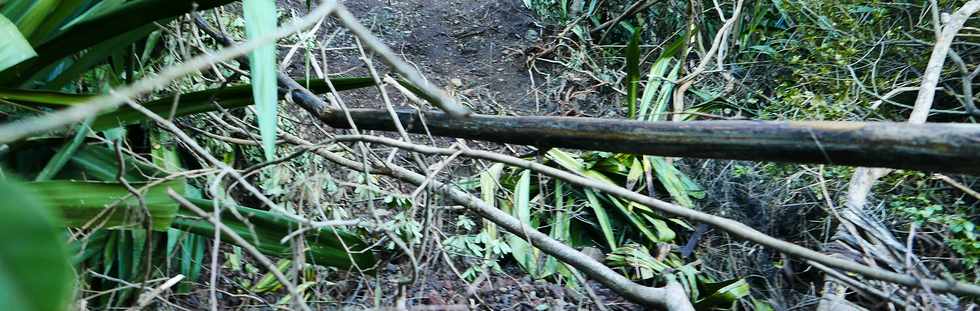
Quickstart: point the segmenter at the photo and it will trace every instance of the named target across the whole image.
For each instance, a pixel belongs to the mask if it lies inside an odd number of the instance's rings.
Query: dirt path
[[[366,0],[345,2],[352,13],[394,50],[422,71],[427,78],[459,95],[460,99],[479,112],[493,114],[506,112],[533,113],[537,110],[531,91],[532,82],[521,52],[537,41],[540,30],[529,12],[520,0],[487,1],[455,0],[442,1],[434,0]],[[356,46],[348,33],[332,33],[333,26],[319,32],[320,42],[329,41],[328,62],[332,71],[358,75],[366,74],[366,68],[360,60],[357,50],[349,48]],[[353,96],[354,106],[378,107],[377,96],[371,92],[371,96],[361,95]],[[305,0],[290,0],[288,5],[299,13],[305,12]],[[304,72],[302,61],[293,61],[289,71],[296,73]]]
[[[538,115],[553,113],[556,107],[544,103],[547,99],[534,97],[535,86],[541,86],[541,78],[534,82],[525,64],[524,51],[538,42],[542,29],[520,0],[483,1],[465,0],[367,0],[345,2],[356,17],[402,57],[420,69],[427,78],[446,88],[464,103],[480,113]],[[493,273],[476,291],[485,307],[497,310],[538,310],[545,306],[555,310],[572,310],[592,302],[580,294],[563,290],[563,285],[549,281],[531,280],[509,259],[500,259],[506,273]],[[473,302],[467,294],[468,284],[460,280],[438,259],[424,271],[422,278],[410,290],[411,305],[452,306],[466,306]],[[335,33],[336,25],[329,22],[317,33],[316,45],[324,45],[329,72],[351,76],[368,76],[367,68],[361,60],[352,36],[344,31]],[[353,107],[381,107],[380,96],[374,88],[343,93],[344,102]],[[589,282],[607,306],[614,310],[628,310],[636,307],[596,283]],[[288,71],[295,76],[302,76],[307,70],[304,60],[300,57],[291,61]],[[284,4],[294,11],[286,14],[303,15],[306,11],[306,0],[290,0]],[[373,298],[354,291],[343,294],[349,300],[371,302]],[[306,118],[306,113],[290,105],[289,113],[300,119]],[[312,140],[317,140],[316,129],[301,130]],[[394,105],[404,105],[405,101],[396,97]],[[397,291],[386,283],[385,293]],[[313,55],[315,62],[320,63],[324,57]],[[443,230],[456,230],[450,223]],[[385,297],[385,303],[393,303],[392,297]],[[383,66],[376,62],[378,69],[384,72]],[[281,49],[281,57],[289,49]]]

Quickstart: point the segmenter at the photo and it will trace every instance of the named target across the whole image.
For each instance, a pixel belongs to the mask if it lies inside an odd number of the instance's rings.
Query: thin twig
[[[327,0],[303,18],[293,23],[279,28],[276,32],[244,42],[243,44],[223,49],[213,54],[206,54],[195,57],[178,66],[169,67],[161,71],[155,77],[140,80],[127,87],[110,91],[109,94],[96,97],[74,105],[68,108],[33,118],[27,118],[8,123],[0,126],[0,144],[8,143],[22,139],[34,134],[61,128],[67,125],[82,121],[86,118],[120,106],[140,95],[165,86],[171,81],[183,76],[206,68],[217,62],[225,61],[245,54],[261,46],[273,43],[277,39],[290,35],[315,23],[322,17],[330,13],[335,8],[336,0]]]
[[[153,300],[159,296],[165,291],[185,278],[185,276],[181,274],[178,274],[152,290],[140,296],[136,305],[128,309],[128,311],[132,311],[141,310],[150,304]]]
[[[451,116],[457,118],[465,117],[471,113],[469,110],[459,104],[456,100],[451,97],[443,90],[436,87],[423,78],[414,68],[396,56],[395,52],[385,45],[366,28],[342,5],[338,5],[333,14],[352,34],[362,41],[365,47],[378,55],[382,61],[393,69],[418,88],[421,92],[425,94],[428,100]]]
[[[832,257],[810,249],[772,237],[756,230],[742,223],[726,218],[708,214],[692,209],[683,207],[639,194],[616,185],[601,182],[548,166],[493,152],[469,149],[457,150],[411,144],[378,136],[349,135],[335,137],[335,141],[368,142],[389,145],[412,151],[433,154],[449,155],[462,151],[460,155],[503,163],[531,170],[578,185],[587,187],[620,197],[666,213],[709,224],[736,236],[778,250],[787,254],[815,261],[831,267],[860,274],[870,278],[915,287],[929,286],[933,290],[967,295],[980,296],[980,285],[931,279],[919,279],[903,274],[891,272],[850,261]],[[533,239],[535,232],[529,232]],[[393,172],[397,169],[389,165]],[[425,178],[418,179],[420,184]]]
[[[590,30],[590,35],[594,37],[604,30],[608,29],[617,24],[624,19],[635,15],[658,2],[655,0],[638,0],[620,15]],[[603,33],[598,42],[601,42],[608,32],[608,30]]]
[[[909,122],[914,123],[924,123],[927,118],[934,99],[936,86],[937,86],[944,64],[953,42],[956,36],[963,27],[970,16],[980,10],[980,0],[971,0],[963,5],[962,7],[950,15],[949,21],[942,26],[942,32],[938,37],[931,55],[924,72],[912,113],[909,118]]]
[[[436,180],[431,180],[430,185],[434,190],[465,206],[510,232],[516,234],[526,234],[533,245],[545,252],[580,270],[585,272],[595,279],[627,298],[641,303],[660,306],[670,310],[694,310],[679,284],[674,283],[662,288],[647,287],[635,283],[588,256],[529,227],[512,216],[494,207],[487,205],[481,200]],[[417,185],[425,181],[426,177],[393,164],[387,163],[389,175]],[[335,155],[324,155],[329,161],[340,157]],[[363,165],[349,167],[361,169]],[[341,160],[334,163],[344,165]]]
[[[941,180],[971,196],[980,201],[980,193],[963,184],[948,176],[941,174],[933,174],[934,178]]]
[[[305,300],[298,290],[295,284],[288,279],[269,258],[264,255],[252,244],[222,223],[209,216],[207,213],[186,199],[171,188],[167,188],[168,195],[180,205],[206,219],[214,225],[216,229],[228,236],[237,244],[244,249],[269,271],[279,281],[296,300],[297,305],[304,310],[311,311],[312,309],[306,304]]]

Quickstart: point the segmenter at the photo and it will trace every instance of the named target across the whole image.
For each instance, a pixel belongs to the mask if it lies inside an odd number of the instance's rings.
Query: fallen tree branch
[[[869,230],[869,228],[885,228],[878,221],[865,215],[865,207],[871,190],[877,180],[889,174],[891,170],[878,168],[858,167],[850,179],[846,196],[847,201],[840,213],[842,222],[834,235],[834,239],[843,240],[849,235],[851,240],[857,240],[865,245],[873,245],[878,256],[892,257],[895,249],[902,249],[891,245],[900,245],[888,230]],[[933,103],[935,93],[944,64],[954,39],[969,17],[980,10],[980,0],[971,0],[965,4],[952,15],[948,23],[942,26],[936,1],[931,1],[931,8],[933,19],[933,25],[936,31],[936,43],[924,72],[915,103],[908,122],[912,124],[922,124],[926,122]],[[823,299],[816,310],[837,310],[836,303],[844,299],[844,287],[837,283],[827,280],[823,287]],[[904,249],[908,259],[915,257],[912,249]],[[857,228],[866,229],[867,238],[856,232]],[[916,273],[910,267],[906,267],[910,273]],[[926,286],[927,291],[932,288]]]
[[[693,311],[694,309],[681,285],[675,281],[660,288],[639,285],[592,258],[526,225],[519,220],[471,195],[439,181],[411,171],[396,165],[386,163],[383,169],[373,170],[372,173],[394,177],[419,186],[427,183],[429,187],[512,233],[529,239],[530,243],[544,252],[581,271],[629,300],[674,311]],[[318,149],[313,151],[328,160],[356,171],[364,170],[364,165],[322,149]],[[284,137],[288,142],[302,146],[308,146],[313,144],[290,135]],[[421,148],[429,148],[420,145],[398,142],[406,145]],[[346,137],[348,141],[355,137],[374,137],[355,135]]]
[[[454,149],[417,145],[382,137],[361,135],[336,136],[333,141],[368,142],[387,145],[410,151],[429,154],[450,155],[458,153],[464,156],[498,162],[535,171],[577,185],[590,188],[623,198],[666,213],[711,225],[743,239],[760,244],[790,255],[814,261],[830,267],[859,274],[868,278],[914,287],[928,287],[934,291],[970,295],[980,297],[980,285],[953,281],[917,278],[913,276],[891,272],[831,256],[788,242],[772,237],[756,230],[740,222],[694,210],[646,196],[612,184],[601,182],[548,166],[493,152],[469,149]],[[390,167],[394,176],[400,174],[395,167]],[[493,207],[496,212],[503,213]]]
[[[552,117],[517,117],[473,115],[463,119],[453,118],[438,112],[423,113],[425,123],[416,111],[398,111],[395,120],[387,110],[352,109],[349,114],[358,127],[367,130],[398,131],[396,124],[403,124],[408,132],[504,143],[668,156],[801,163],[811,163],[900,168],[950,173],[980,174],[980,164],[973,160],[976,154],[980,154],[980,126],[951,124],[911,125],[895,123],[725,121],[702,121],[678,123],[662,122],[648,122],[614,119]],[[342,111],[331,107],[321,99],[288,76],[280,73],[278,78],[289,99],[334,128],[350,128],[350,123]],[[211,28],[198,16],[195,21],[202,30],[225,46],[235,45],[231,39]]]
[[[556,117],[521,117],[473,115],[465,119],[454,119],[437,112],[423,113],[424,123],[417,111],[403,111],[398,112],[398,117],[408,132],[504,143],[681,157],[707,158],[903,168],[939,172],[980,174],[980,163],[973,160],[980,151],[980,126],[963,124],[935,124],[913,125],[901,123],[864,122],[711,121],[677,122],[648,122],[614,119]],[[350,116],[360,129],[394,131],[394,121],[385,110],[351,109]],[[349,122],[341,112],[328,109],[319,114],[319,119],[332,127],[349,129]]]

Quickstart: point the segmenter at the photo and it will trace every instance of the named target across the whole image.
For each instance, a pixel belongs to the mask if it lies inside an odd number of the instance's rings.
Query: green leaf
[[[67,310],[73,292],[74,278],[66,245],[62,239],[57,221],[41,197],[27,188],[4,179],[0,184],[0,196],[5,201],[0,208],[0,255],[0,304],[4,310],[19,311],[56,311]]]
[[[258,114],[258,121],[261,138],[266,159],[271,162],[274,158],[277,122],[277,84],[276,48],[275,43],[259,47],[250,53],[251,69],[251,79],[253,94]],[[262,37],[275,32],[277,25],[277,19],[276,6],[274,0],[243,0],[243,11],[247,38],[252,39]]]
[[[585,189],[585,193],[589,204],[592,209],[599,224],[604,237],[610,249],[616,249],[616,245],[617,245],[612,226],[612,222],[604,208],[594,192],[590,189]]]
[[[91,14],[76,20],[68,27],[64,27],[47,38],[39,41],[40,45],[35,45],[38,58],[4,71],[0,65],[0,84],[8,85],[12,83],[21,83],[29,76],[67,56],[72,55],[116,36],[158,21],[187,13],[194,9],[202,11],[232,2],[234,0],[135,0],[129,1],[98,14]],[[60,24],[61,21],[52,21]]]
[[[660,219],[650,216],[646,214],[643,214],[643,217],[652,224],[653,224],[660,242],[666,242],[673,241],[677,234],[671,229],[669,227],[666,222]]]
[[[665,82],[667,70],[673,58],[660,58],[652,65],[648,73],[647,81],[644,88],[639,104],[637,120],[645,120],[655,95],[659,94],[661,84]]]
[[[743,279],[732,280],[715,283],[703,283],[699,284],[699,291],[707,293],[707,297],[698,301],[695,305],[696,310],[707,310],[710,308],[731,308],[736,301],[741,298],[749,295],[751,289],[748,283]]]
[[[300,227],[298,223],[278,213],[229,204],[223,204],[223,222],[247,240],[254,241],[259,250],[270,256],[287,257],[292,256],[292,247],[288,244],[282,244],[280,240]],[[46,187],[50,197],[58,201],[64,217],[74,224],[85,224],[104,209],[107,200],[115,200],[128,193],[120,184],[70,181],[53,181],[42,183],[31,183],[30,187]],[[346,268],[352,266],[351,259],[363,269],[370,269],[375,263],[375,258],[364,241],[357,236],[339,229],[326,228],[306,234],[309,261],[316,264]],[[178,211],[176,205],[165,192],[168,187],[173,187],[179,193],[184,193],[184,185],[177,180],[152,186],[144,196],[153,220],[154,229],[163,230],[170,226],[182,229],[208,237],[214,236],[214,227],[208,220],[197,219],[197,215],[182,209]],[[114,180],[118,169],[118,161],[111,149],[101,145],[88,145],[79,149],[71,159],[72,165],[90,177],[107,181]],[[145,184],[142,180],[147,177],[165,175],[160,169],[125,155],[127,171],[123,174],[137,188]],[[106,225],[139,225],[123,217],[127,213],[123,210],[102,216],[108,217]],[[187,258],[181,265],[189,261],[200,262],[190,257],[200,257],[192,241],[182,244]],[[214,201],[189,198],[192,203],[207,211],[213,210]],[[197,264],[188,264],[185,271],[192,271],[198,268]],[[231,214],[232,208],[244,217],[244,221]],[[123,206],[135,205],[135,199],[129,198]],[[193,274],[186,274],[193,281]]]
[[[571,210],[572,204],[571,200],[565,200],[566,195],[562,182],[558,179],[554,180],[555,185],[554,196],[554,204],[557,210],[552,219],[551,229],[549,236],[557,241],[566,242],[570,239]],[[541,273],[542,277],[553,274],[563,272],[564,268],[562,263],[555,258],[551,256],[546,255],[544,264]],[[570,280],[574,283],[574,277]]]
[[[182,235],[181,246],[180,268],[181,274],[187,275],[187,281],[182,283],[178,288],[178,292],[184,293],[189,292],[193,284],[201,275],[204,264],[203,260],[205,251],[207,247],[207,241],[208,237],[184,232]]]
[[[661,273],[665,270],[671,268],[666,264],[659,261],[651,255],[648,249],[644,246],[633,243],[630,243],[615,249],[607,256],[607,261],[611,266],[618,267],[626,267],[635,273],[637,278],[643,280],[652,278]]]
[[[280,214],[232,204],[222,203],[222,223],[253,244],[265,255],[288,258],[292,257],[293,249],[289,243],[280,243],[281,239],[301,227],[298,223]],[[376,261],[375,257],[369,249],[370,245],[355,235],[337,228],[330,227],[306,232],[307,261],[318,265],[348,268],[356,264],[362,269],[369,269],[375,265]],[[181,208],[179,212],[182,216],[174,220],[173,227],[209,237],[214,235],[214,228],[210,221],[198,218],[196,213]],[[210,212],[214,210],[215,202],[211,200],[188,198],[190,202],[203,210]],[[232,213],[233,209],[245,219],[240,219]],[[225,239],[225,241],[231,241],[230,237]]]
[[[772,311],[776,310],[772,307],[772,305],[765,301],[752,298],[751,300],[753,306],[753,310],[760,311]]]
[[[533,229],[534,227],[531,222],[530,211],[530,171],[525,169],[522,173],[514,189],[514,206],[512,213],[516,218]],[[508,243],[511,248],[511,252],[516,261],[520,264],[523,269],[533,276],[537,274],[538,264],[534,255],[534,248],[527,242],[523,236],[511,233],[508,237]]]
[[[547,152],[547,156],[550,160],[554,161],[558,164],[566,169],[576,173],[583,176],[585,170],[585,166],[580,159],[576,158],[571,154],[561,150],[557,148],[552,148]]]
[[[632,119],[636,116],[637,110],[637,97],[640,78],[640,72],[639,65],[641,56],[639,46],[642,35],[642,28],[633,29],[633,34],[626,48],[626,68],[627,74],[626,78],[627,86],[627,93],[628,117]]]
[[[52,10],[47,16],[42,23],[40,23],[30,36],[30,42],[34,43],[38,43],[47,38],[58,29],[74,14],[84,8],[84,4],[89,0],[62,0],[57,2],[57,7]]]
[[[282,285],[272,272],[268,272],[253,285],[249,290],[253,292],[260,293],[264,293],[272,291],[278,289],[282,287]],[[282,259],[277,262],[276,267],[278,271],[284,274],[288,272],[288,269],[292,260]]]
[[[219,106],[228,109],[244,107],[252,104],[252,88],[250,84],[212,89],[184,94],[180,95],[174,115],[176,117],[219,110]],[[31,107],[64,108],[83,103],[94,97],[87,94],[73,94],[60,92],[17,89],[0,89],[0,103],[8,102]],[[127,106],[101,115],[92,124],[92,130],[97,131],[142,122],[148,119],[145,115]],[[329,80],[338,91],[350,90],[374,85],[373,78],[333,78]],[[167,96],[143,104],[144,107],[164,117],[169,117],[174,106],[175,96]],[[329,88],[325,80],[298,81],[306,86],[314,93],[323,93],[328,92]]]
[[[84,74],[96,66],[102,63],[109,57],[115,54],[128,52],[130,46],[134,43],[144,38],[150,33],[158,28],[151,24],[133,30],[107,40],[87,49],[82,56],[72,61],[70,66],[57,72],[51,73],[55,70],[43,70],[32,76],[30,79],[42,84],[44,88],[54,90],[60,89],[65,85],[76,81]],[[120,75],[111,75],[117,77]]]
[[[688,194],[686,186],[679,175],[679,171],[678,171],[662,157],[656,156],[647,156],[651,163],[656,176],[677,204],[689,208],[693,207],[693,202]]]
[[[247,84],[237,86],[206,90],[180,95],[178,106],[174,112],[174,117],[218,110],[219,106],[228,109],[245,107],[253,104],[252,85]],[[147,120],[145,115],[127,106],[113,112],[98,117],[93,124],[93,129],[104,129],[124,125],[133,124]],[[329,80],[338,91],[355,89],[375,85],[372,78],[333,78]],[[174,105],[175,96],[167,96],[145,104],[144,107],[164,117],[169,117]],[[329,92],[329,88],[325,80],[312,80],[308,81],[298,81],[306,86],[313,92],[317,94]]]
[[[0,15],[0,37],[4,38],[0,42],[0,72],[5,70],[26,60],[38,56],[34,50],[18,29],[16,25],[2,15]]]
[[[626,184],[625,188],[632,190],[642,177],[644,172],[642,163],[638,158],[632,157],[632,163],[628,172],[626,180]]]
[[[35,178],[35,181],[45,181],[50,179],[56,175],[72,157],[87,135],[89,127],[92,121],[91,116],[82,123],[77,126],[73,138],[67,144],[63,145],[42,170]]]
[[[119,167],[119,160],[113,149],[104,145],[85,145],[80,147],[70,159],[71,166],[82,174],[86,179],[110,182],[116,181]],[[151,165],[127,155],[124,155],[125,170],[122,175],[127,181],[139,183],[148,181],[148,177],[164,177],[166,173]]]
[[[165,171],[175,173],[183,170],[180,158],[176,148],[177,144],[176,139],[172,137],[171,133],[159,128],[154,127],[149,129],[150,153],[153,163]]]
[[[496,193],[499,180],[504,165],[501,163],[496,163],[486,170],[480,173],[480,183],[481,197],[485,204],[496,207]],[[497,239],[498,235],[496,224],[485,219],[483,221],[484,226],[483,229],[491,239]]]
[[[648,121],[656,121],[665,120],[667,115],[666,111],[672,99],[673,88],[675,87],[674,81],[676,80],[679,74],[679,70],[681,66],[681,62],[676,62],[665,79],[665,82],[660,85],[659,95],[655,104],[651,109],[649,116],[647,118]]]
[[[56,0],[36,0],[30,1],[31,3],[30,7],[17,17],[14,22],[25,37],[30,37],[38,27],[57,6],[60,1]]]
[[[35,108],[45,107],[52,108],[61,108],[83,103],[95,97],[91,95],[83,95],[57,92],[21,89],[0,89],[0,100],[10,102]]]
[[[627,209],[625,205],[619,201],[621,200],[611,196],[607,196],[608,200],[628,219],[633,226],[637,229],[649,240],[654,243],[659,242],[665,242],[669,240],[663,240],[656,235],[645,225],[640,216]]]
[[[60,180],[56,181],[34,182],[26,185],[33,190],[45,196],[51,206],[59,210],[65,225],[71,227],[142,227],[140,220],[143,211],[139,210],[140,206],[137,199],[131,196],[129,192],[122,184],[116,183],[71,181]],[[173,188],[182,193],[185,181],[180,179],[152,185],[140,183],[132,183],[133,187],[139,189],[143,186],[149,186],[149,189],[141,193],[146,206],[150,214],[153,229],[161,231],[168,229],[177,213],[178,206],[167,194],[167,188]]]

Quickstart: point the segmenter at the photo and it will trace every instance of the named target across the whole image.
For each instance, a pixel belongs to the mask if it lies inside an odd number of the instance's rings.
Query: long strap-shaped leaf
[[[0,71],[4,70],[37,55],[25,38],[19,31],[15,24],[2,15],[0,15],[0,35],[3,39],[0,43]]]
[[[264,152],[267,161],[271,161],[274,157],[274,147],[276,138],[278,97],[277,90],[276,44],[271,44],[257,48],[249,54],[251,70],[252,91],[258,114],[257,118]],[[246,33],[249,39],[259,38],[275,31],[277,23],[277,14],[274,0],[243,0],[243,12],[245,19]]]
[[[126,187],[118,183],[93,182],[58,180],[51,181],[28,183],[28,187],[44,196],[52,206],[61,212],[62,219],[67,226],[72,227],[141,227],[143,223],[143,213],[140,209],[140,202],[135,196],[131,196]],[[176,214],[179,206],[168,197],[165,189],[170,188],[184,190],[184,180],[175,180],[148,187],[147,192],[140,194],[150,216],[151,225],[154,230],[165,230],[170,227]],[[134,187],[138,188],[144,184],[134,184]]]
[[[167,116],[173,111],[175,117],[204,112],[215,111],[222,107],[228,109],[244,107],[252,104],[252,85],[245,84],[241,85],[181,94],[174,110],[175,96],[168,96],[143,104],[146,108],[160,115]],[[67,107],[84,102],[93,96],[86,94],[74,94],[58,92],[16,89],[0,89],[0,105],[5,101],[30,107],[42,107],[58,109]],[[101,115],[92,124],[92,129],[98,131],[123,125],[134,124],[146,120],[145,116],[139,112],[128,107],[124,107],[115,111]],[[333,78],[329,80],[338,91],[355,89],[375,85],[371,78]],[[302,82],[312,91],[316,93],[324,93],[329,91],[326,81],[318,79]]]
[[[27,184],[33,190],[45,195],[56,209],[60,211],[66,225],[77,228],[85,225],[107,227],[137,227],[141,225],[138,212],[138,201],[131,197],[109,209],[105,207],[128,195],[128,191],[120,183],[57,180]],[[297,222],[277,213],[237,205],[223,204],[222,222],[253,243],[264,253],[271,256],[288,257],[292,254],[292,246],[280,240],[301,227]],[[368,269],[374,266],[376,260],[368,245],[358,236],[341,229],[324,228],[305,232],[305,237],[311,262],[320,265],[348,268],[355,264],[362,269]],[[197,215],[180,209],[165,192],[170,187],[183,194],[184,180],[175,180],[151,186],[143,195],[144,201],[151,214],[153,229],[164,230],[173,227],[206,236],[214,236],[214,227],[209,221],[198,219]],[[114,180],[119,165],[113,151],[101,145],[89,145],[81,148],[71,159],[75,169],[83,171],[83,175],[107,181]],[[160,176],[166,174],[157,170],[151,165],[125,155],[127,172],[123,175],[137,188],[147,184],[143,176]],[[213,212],[214,202],[209,200],[189,199],[194,205]],[[244,221],[228,211],[235,209],[238,215],[244,216]]]
[[[292,232],[299,229],[299,224],[277,213],[240,206],[223,205],[221,222],[253,244],[264,254],[279,257],[291,257],[293,250],[289,242],[282,244],[281,240]],[[355,235],[339,229],[323,228],[324,229],[310,231],[304,234],[308,248],[307,255],[311,263],[319,265],[346,268],[356,265],[361,269],[367,270],[375,266],[376,260],[372,252],[368,250],[369,245]],[[213,236],[215,228],[209,221],[200,219],[192,212],[181,209],[180,216],[175,219],[172,227],[206,236]],[[199,199],[187,199],[197,206],[208,211],[213,211],[215,201]],[[234,208],[246,221],[239,219],[229,211]]]
[[[70,266],[68,253],[56,220],[41,196],[10,180],[0,180],[0,195],[3,199],[0,209],[0,233],[3,237],[0,241],[0,305],[5,310],[21,310],[58,311],[67,309],[73,292],[74,277]]]
[[[34,46],[39,56],[35,60],[26,62],[9,70],[0,72],[0,84],[5,84],[27,77],[64,57],[74,54],[103,41],[153,22],[187,13],[193,10],[205,10],[232,2],[235,0],[139,0],[127,2],[123,5],[110,11],[92,16],[74,23],[67,29],[45,39],[39,46]]]

